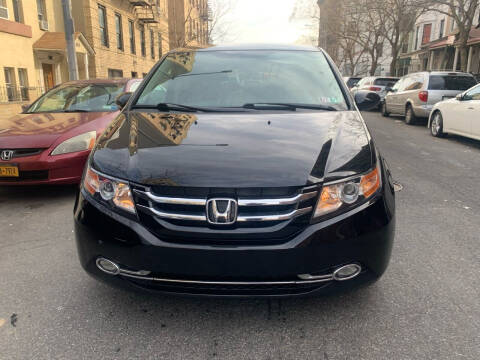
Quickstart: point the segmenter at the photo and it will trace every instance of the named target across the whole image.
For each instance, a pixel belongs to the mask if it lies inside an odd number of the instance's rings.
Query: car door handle
[[[474,107],[468,107],[469,110],[474,110]]]

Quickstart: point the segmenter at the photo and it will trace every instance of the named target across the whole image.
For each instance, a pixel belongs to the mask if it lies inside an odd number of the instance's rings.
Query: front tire
[[[432,119],[430,126],[430,129],[432,136],[437,137],[443,137],[446,135],[443,131],[443,117],[439,110],[433,114]]]
[[[410,104],[406,106],[405,119],[406,124],[411,125],[416,124],[414,123],[418,120],[417,119],[414,113],[412,106]]]
[[[390,114],[387,110],[386,102],[384,102],[386,101],[382,102],[381,107],[381,113],[383,117],[389,117],[390,115]]]

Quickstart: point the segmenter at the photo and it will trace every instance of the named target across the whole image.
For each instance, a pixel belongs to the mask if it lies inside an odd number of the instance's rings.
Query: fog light
[[[118,265],[111,261],[103,258],[97,258],[96,263],[97,267],[104,272],[111,275],[117,275],[120,273],[120,269]]]
[[[350,264],[341,267],[335,270],[333,274],[333,278],[338,281],[342,281],[351,279],[357,276],[361,271],[361,266],[357,264]]]

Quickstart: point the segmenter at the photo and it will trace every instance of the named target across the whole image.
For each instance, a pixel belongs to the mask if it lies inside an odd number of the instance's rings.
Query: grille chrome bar
[[[312,198],[317,195],[317,191],[312,192],[300,194],[290,198],[274,199],[238,199],[238,206],[269,206],[286,205],[290,205],[298,203]]]
[[[135,189],[134,192],[139,196],[144,199],[153,201],[157,203],[163,204],[186,205],[191,205],[206,206],[206,199],[185,198],[167,197],[157,196],[153,194],[149,191],[141,191]]]
[[[198,215],[183,213],[176,213],[161,211],[158,210],[150,207],[137,204],[137,206],[140,210],[144,210],[152,215],[162,218],[175,220],[198,221],[207,221],[206,216],[204,215]]]
[[[238,222],[257,221],[282,221],[289,220],[296,217],[306,214],[312,211],[312,207],[306,207],[308,208],[297,209],[287,213],[268,214],[260,215],[242,216],[238,216],[237,220]]]
[[[317,191],[295,195],[289,198],[275,199],[238,199],[238,206],[266,206],[289,205],[295,204],[312,198],[317,195]],[[206,205],[207,199],[191,198],[185,198],[169,197],[157,196],[148,191],[142,191],[135,189],[134,192],[139,196],[144,199],[153,201],[157,203],[164,204],[187,205],[195,205],[202,206]]]

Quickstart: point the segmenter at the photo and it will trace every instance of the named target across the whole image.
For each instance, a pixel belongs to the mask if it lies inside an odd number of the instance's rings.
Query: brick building
[[[76,31],[83,33],[88,42],[92,45],[95,54],[89,58],[89,69],[90,77],[98,78],[127,77],[143,77],[169,48],[168,19],[168,0],[73,0],[72,7]]]
[[[168,7],[170,48],[186,47],[195,48],[204,47],[208,46],[208,29],[209,9],[207,0],[168,0]]]

